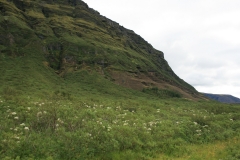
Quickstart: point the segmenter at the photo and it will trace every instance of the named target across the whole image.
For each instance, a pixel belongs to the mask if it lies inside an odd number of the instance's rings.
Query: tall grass
[[[192,144],[196,146],[207,146],[216,141],[227,141],[235,138],[239,136],[239,129],[240,121],[233,117],[239,117],[239,106],[227,105],[211,102],[191,102],[180,98],[172,101],[172,99],[156,98],[152,99],[146,95],[143,97],[141,91],[136,99],[124,98],[97,91],[91,95],[88,90],[80,97],[56,91],[47,99],[40,99],[32,95],[24,99],[20,97],[21,101],[26,102],[21,105],[13,100],[9,101],[2,97],[0,105],[1,113],[1,159],[14,158],[28,159],[26,158],[41,159],[51,158],[57,159],[149,159],[162,154],[172,157],[183,157],[192,152],[189,148]],[[233,145],[229,145],[225,157],[238,158],[237,144]],[[211,112],[214,106],[222,108],[222,113],[217,113]],[[11,94],[13,93],[4,91],[2,95]],[[239,142],[238,137],[235,141]]]

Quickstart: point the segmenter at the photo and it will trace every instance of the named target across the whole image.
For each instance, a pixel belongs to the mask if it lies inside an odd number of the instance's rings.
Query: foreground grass
[[[1,142],[0,149],[0,158],[3,159],[47,159],[150,159],[160,155],[164,155],[162,159],[176,159],[180,157],[183,159],[212,159],[217,158],[217,153],[223,150],[222,159],[235,159],[239,158],[239,133],[240,119],[239,106],[229,105],[225,105],[213,102],[193,102],[182,99],[163,99],[146,97],[131,97],[128,99],[95,92],[93,95],[89,94],[81,97],[70,97],[66,94],[56,92],[47,99],[41,99],[29,95],[11,99],[5,100],[6,95],[1,96],[0,111],[1,131],[0,138]],[[210,148],[216,148],[211,152]],[[140,92],[138,96],[144,94]]]
[[[172,159],[177,160],[199,160],[203,159],[212,160],[217,160],[221,159],[224,160],[232,159],[230,160],[239,159],[240,157],[240,151],[239,153],[240,147],[240,139],[238,138],[232,138],[232,139],[225,141],[221,141],[207,144],[195,145],[189,145],[186,147],[188,151],[189,152],[186,152],[184,156],[176,157],[162,155],[155,159],[158,160],[168,160]]]

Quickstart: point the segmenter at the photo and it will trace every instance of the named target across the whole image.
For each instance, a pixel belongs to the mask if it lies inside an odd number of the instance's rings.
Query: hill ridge
[[[213,100],[214,100],[224,103],[240,103],[240,99],[237,97],[233,96],[229,94],[217,94],[207,93],[203,93],[205,96]]]

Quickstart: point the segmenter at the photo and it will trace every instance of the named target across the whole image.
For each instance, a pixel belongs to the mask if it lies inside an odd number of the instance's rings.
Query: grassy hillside
[[[72,74],[77,74],[82,70],[89,70],[97,72],[112,81],[120,85],[130,88],[141,90],[144,88],[159,87],[157,88],[176,90],[186,97],[196,98],[200,96],[196,90],[177,76],[171,69],[167,62],[165,61],[163,53],[154,49],[151,45],[134,32],[123,27],[117,23],[101,15],[96,10],[89,8],[83,1],[30,1],[26,0],[22,1],[14,0],[11,1],[1,0],[0,5],[1,12],[0,17],[0,31],[2,39],[0,41],[0,53],[2,57],[27,59],[35,63],[48,67],[60,76],[64,78]],[[73,79],[74,82],[79,79]]]
[[[7,160],[58,159],[90,159],[118,160],[127,159],[233,159],[239,159],[240,114],[239,105],[222,104],[206,100],[192,87],[176,76],[164,59],[162,52],[156,50],[139,36],[133,32],[120,26],[116,23],[100,15],[81,1],[44,1],[16,0],[10,1],[0,0],[0,84],[0,154],[0,159]]]
[[[204,100],[194,101],[179,96],[174,91],[164,90],[154,88],[141,91],[129,89],[116,84],[95,71],[82,69],[63,78],[56,76],[56,73],[41,63],[34,63],[33,58],[40,59],[34,55],[27,58],[17,57],[13,58],[9,57],[2,58],[1,65],[6,66],[0,68],[2,75],[0,79],[2,84],[0,95],[0,141],[2,142],[0,146],[0,159],[65,159],[160,159],[203,159],[239,159],[239,149],[240,118],[239,105],[228,105]],[[78,79],[78,82],[74,82],[73,79]]]

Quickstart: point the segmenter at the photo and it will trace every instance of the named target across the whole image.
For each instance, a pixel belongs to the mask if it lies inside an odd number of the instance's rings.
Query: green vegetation
[[[0,18],[0,33],[1,37],[0,42],[0,84],[0,122],[0,159],[7,160],[21,160],[46,159],[50,160],[69,159],[104,159],[108,160],[135,159],[239,159],[240,141],[240,114],[239,105],[222,104],[201,99],[200,95],[189,85],[175,75],[165,61],[161,52],[155,50],[139,36],[130,31],[103,17],[80,1],[59,1],[52,3],[45,1],[10,1],[0,0],[1,13]],[[143,90],[135,90],[118,85],[112,77],[111,71],[116,71],[136,77],[143,75],[168,85],[164,90],[151,85]],[[183,92],[191,97],[186,98]]]
[[[149,88],[143,89],[144,94],[145,93],[152,94],[159,97],[163,97],[168,98],[166,97],[171,98],[175,98],[173,97],[178,98],[182,97],[181,96],[181,94],[176,91],[173,91],[165,89],[159,89],[156,87],[152,87],[154,88]]]
[[[215,102],[199,101],[192,101],[182,98],[176,98],[158,94],[154,94],[124,88],[111,82],[94,71],[88,72],[84,70],[80,71],[76,74],[69,73],[64,79],[60,78],[55,78],[51,70],[46,70],[43,65],[37,65],[41,75],[39,75],[28,68],[24,68],[19,65],[19,69],[6,72],[4,79],[10,76],[11,71],[15,74],[15,79],[9,82],[5,82],[7,85],[2,86],[0,105],[0,124],[1,131],[0,138],[1,142],[0,151],[0,159],[117,159],[176,159],[181,157],[185,158],[191,155],[197,159],[201,159],[202,154],[196,155],[195,152],[205,146],[211,148],[216,141],[223,143],[231,141],[236,143],[228,143],[224,149],[220,148],[215,154],[221,151],[222,155],[221,159],[238,159],[239,154],[240,118],[239,105],[228,105]],[[11,62],[16,62],[21,63],[16,59],[9,59],[4,64],[10,68]],[[27,69],[29,75],[23,74]],[[51,79],[55,81],[59,83],[51,83]],[[79,79],[77,84],[75,79]],[[205,158],[212,159],[210,156]],[[22,75],[30,77],[25,78]],[[42,81],[46,83],[39,83]]]
[[[128,98],[121,96],[95,91],[95,87],[84,85],[83,90],[89,90],[93,91],[81,91],[83,95],[74,95],[61,91],[54,92],[48,96],[49,98],[40,98],[30,94],[18,96],[16,90],[7,87],[2,93],[0,106],[1,112],[0,118],[1,124],[1,159],[14,158],[29,159],[27,158],[40,159],[44,159],[48,158],[57,159],[125,159],[124,157],[131,159],[148,159],[163,154],[173,157],[178,157],[185,156],[192,153],[190,145],[199,145],[199,147],[210,144],[216,141],[227,141],[235,138],[239,136],[240,120],[239,106],[225,105],[213,102],[191,102],[184,99],[163,99],[146,95],[139,93],[133,97],[133,93]],[[226,153],[225,157],[239,158],[239,143],[226,148]],[[217,108],[221,108],[219,112]]]
[[[101,15],[96,11],[89,8],[83,1],[69,1],[65,0],[61,1],[26,1],[28,0],[20,1],[13,0],[9,1],[1,0],[0,5],[2,9],[0,16],[0,21],[1,25],[0,30],[1,36],[4,40],[0,40],[0,52],[3,56],[7,55],[12,57],[23,56],[34,53],[26,50],[31,49],[36,50],[35,54],[44,56],[47,65],[54,69],[58,73],[63,76],[70,72],[74,72],[77,69],[89,66],[93,67],[101,73],[103,69],[105,74],[110,74],[111,71],[117,71],[133,73],[141,73],[147,75],[150,71],[158,79],[166,82],[170,82],[173,85],[189,91],[189,93],[197,93],[195,89],[177,76],[171,69],[165,60],[162,52],[156,50],[148,43],[138,35]]]

